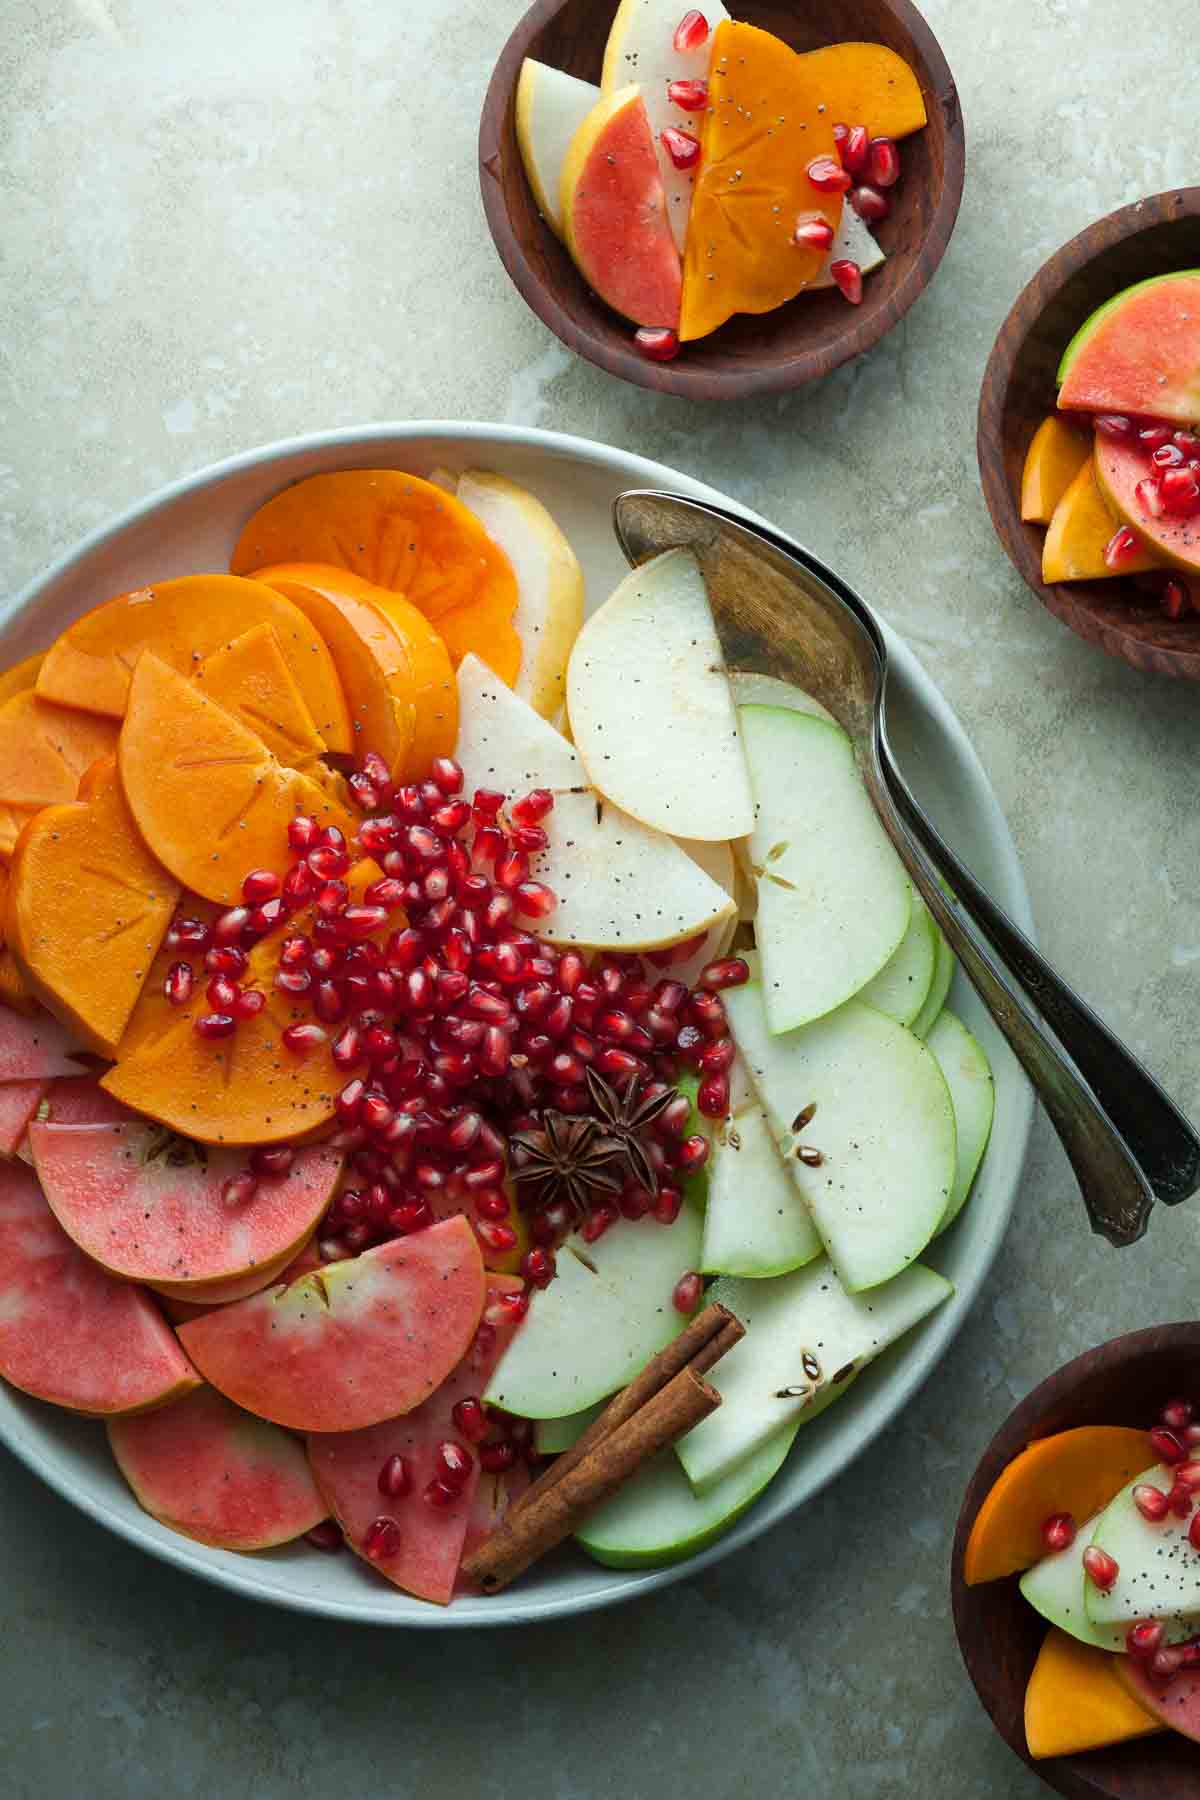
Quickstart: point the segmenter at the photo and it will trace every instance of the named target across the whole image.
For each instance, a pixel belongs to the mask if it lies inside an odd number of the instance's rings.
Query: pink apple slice
[[[109,1421],[107,1431],[114,1458],[143,1510],[173,1530],[206,1544],[238,1551],[261,1551],[300,1537],[328,1515],[301,1444],[288,1433],[238,1408],[209,1386],[203,1386],[172,1405],[135,1418]]]
[[[522,1290],[522,1281],[496,1273],[489,1277],[484,1317],[463,1359],[432,1396],[416,1410],[363,1431],[308,1436],[308,1454],[318,1486],[352,1548],[394,1584],[424,1600],[449,1604],[468,1534],[485,1535],[484,1524],[499,1500],[492,1476],[481,1476],[476,1451],[455,1427],[451,1410],[460,1399],[480,1396],[519,1323],[498,1297]],[[424,1490],[435,1475],[434,1455],[437,1444],[450,1438],[471,1452],[473,1466],[457,1500],[447,1508],[433,1507],[424,1498]],[[380,1493],[378,1482],[382,1466],[395,1454],[405,1458],[412,1486],[405,1495],[392,1499]],[[383,1517],[395,1522],[394,1547],[386,1534],[373,1556],[364,1547],[372,1524]]]
[[[198,1385],[197,1375],[151,1300],[141,1289],[112,1277],[82,1254],[57,1224],[32,1173],[17,1163],[0,1167],[0,1375],[26,1393],[78,1412],[103,1416],[141,1411],[186,1394]]]
[[[179,1326],[179,1339],[205,1378],[228,1397],[254,1414],[295,1430],[321,1432],[356,1430],[413,1410],[433,1393],[462,1357],[476,1330],[484,1304],[485,1280],[480,1252],[470,1225],[460,1216],[307,1274],[291,1284],[276,1286],[245,1300],[216,1309]]]
[[[105,1092],[93,1075],[78,1074],[50,1080],[36,1111],[36,1117],[43,1122],[58,1124],[111,1124],[137,1120],[141,1116]],[[26,1135],[17,1147],[16,1155],[32,1166],[33,1157]]]
[[[225,1184],[247,1170],[246,1152],[193,1145],[147,1120],[111,1125],[59,1125],[34,1121],[28,1130],[36,1168],[49,1203],[67,1234],[94,1260],[127,1279],[170,1283],[178,1294],[180,1287],[236,1280],[267,1267],[277,1274],[310,1234],[326,1208],[342,1166],[342,1155],[322,1145],[297,1150],[290,1172],[280,1179],[261,1179],[251,1198],[232,1205],[224,1196]]]
[[[153,1289],[167,1318],[177,1325],[219,1307],[250,1296],[271,1285],[289,1284],[323,1265],[315,1239],[310,1239],[294,1257],[239,1279],[190,1289],[185,1284],[176,1289],[170,1284],[156,1284]]]
[[[49,1083],[35,1079],[6,1082],[0,1085],[0,1153],[9,1158],[17,1154],[29,1123],[46,1094]]]
[[[82,1072],[79,1062],[73,1059],[79,1051],[78,1041],[49,1013],[40,1008],[31,1015],[20,1014],[7,1007],[0,1007],[0,1082],[20,1080],[46,1080],[59,1076],[78,1076]]]

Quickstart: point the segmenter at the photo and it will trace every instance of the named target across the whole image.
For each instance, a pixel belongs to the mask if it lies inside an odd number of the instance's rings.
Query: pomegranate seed
[[[410,1493],[412,1484],[411,1473],[406,1459],[397,1453],[388,1457],[381,1467],[377,1479],[378,1492],[388,1497],[397,1498]]]
[[[701,152],[700,140],[690,132],[674,126],[668,126],[661,131],[660,139],[674,167],[680,170],[685,170],[692,167],[698,162]]]
[[[1194,470],[1190,467],[1166,470],[1159,477],[1158,486],[1164,510],[1176,516],[1190,516],[1200,504],[1200,483]]]
[[[1139,446],[1144,450],[1150,451],[1170,441],[1172,436],[1172,427],[1164,423],[1153,423],[1137,429],[1137,438]]]
[[[516,911],[521,914],[539,919],[547,917],[554,911],[558,903],[557,895],[545,884],[534,881],[520,883],[515,892]]]
[[[327,1034],[321,1026],[311,1023],[298,1023],[287,1027],[281,1034],[281,1041],[285,1049],[296,1056],[306,1056],[327,1041]]]
[[[452,1409],[451,1416],[456,1429],[472,1443],[481,1443],[489,1428],[480,1398],[470,1395],[456,1402]]]
[[[308,992],[312,986],[313,978],[310,970],[303,968],[281,968],[276,971],[273,984],[279,990],[297,995]]]
[[[444,1440],[435,1447],[433,1460],[436,1478],[455,1489],[460,1489],[468,1479],[474,1466],[474,1460],[465,1448],[453,1440]]]
[[[219,973],[237,977],[244,973],[248,965],[248,959],[244,950],[236,946],[226,946],[207,950],[204,959],[205,969],[210,973]]]
[[[184,961],[177,961],[170,966],[164,980],[164,995],[172,1006],[179,1007],[186,1005],[192,996],[194,985],[194,973],[191,963]]]
[[[340,1528],[334,1520],[323,1520],[305,1534],[305,1541],[317,1549],[325,1553],[336,1553],[342,1549],[344,1541]]]
[[[704,1134],[696,1134],[687,1138],[680,1145],[675,1157],[675,1167],[683,1174],[692,1174],[705,1166],[709,1159],[711,1148],[709,1139]]]
[[[246,988],[238,991],[233,1002],[232,1010],[235,1018],[240,1021],[251,1019],[258,1016],[266,1007],[266,996],[260,989]]]
[[[279,961],[281,966],[295,968],[307,966],[311,959],[313,947],[309,938],[302,935],[295,935],[283,938],[279,950]]]
[[[430,768],[430,775],[432,780],[443,795],[453,797],[461,793],[464,783],[464,773],[460,765],[449,757],[435,757]]]
[[[511,1046],[508,1034],[498,1026],[492,1025],[486,1029],[483,1042],[478,1053],[480,1072],[488,1076],[498,1076],[503,1074],[509,1066],[511,1055]]]
[[[274,898],[280,894],[282,885],[281,878],[271,870],[260,869],[251,872],[243,879],[242,890],[244,899],[253,906]]]
[[[697,1107],[706,1117],[721,1118],[727,1114],[729,1105],[729,1083],[728,1078],[724,1073],[708,1074],[700,1084],[697,1095]]]
[[[396,1520],[388,1516],[381,1516],[374,1519],[367,1528],[363,1538],[363,1553],[371,1561],[380,1561],[395,1555],[402,1545],[402,1533]]]
[[[497,1253],[505,1253],[516,1248],[519,1240],[517,1234],[511,1227],[499,1222],[485,1220],[477,1222],[475,1226],[476,1234],[485,1247]]]
[[[663,1137],[670,1139],[683,1139],[691,1118],[692,1108],[691,1101],[684,1095],[677,1095],[662,1111],[655,1122],[656,1128]]]
[[[869,156],[870,142],[869,132],[864,125],[844,126],[845,136],[838,139],[835,128],[835,140],[838,144],[842,165],[854,175],[862,174],[866,170]]]
[[[1183,1654],[1180,1648],[1164,1646],[1154,1653],[1147,1666],[1147,1671],[1154,1680],[1165,1682],[1173,1678],[1183,1666]]]
[[[861,304],[863,289],[863,280],[861,266],[851,259],[835,259],[829,266],[829,274],[847,301],[853,305]]]
[[[1192,1513],[1195,1503],[1192,1493],[1188,1486],[1176,1480],[1167,1496],[1169,1508],[1174,1515],[1182,1520],[1188,1518]]]
[[[506,840],[503,832],[493,825],[485,825],[476,831],[473,844],[473,853],[477,860],[494,864],[503,853],[506,847]]]
[[[329,979],[318,982],[313,995],[313,1006],[318,1018],[325,1023],[335,1023],[344,1017],[347,1009],[347,1000],[342,987],[334,981]]]
[[[1070,1513],[1061,1512],[1049,1515],[1043,1522],[1041,1529],[1042,1539],[1048,1551],[1059,1552],[1068,1548],[1074,1543],[1077,1533],[1076,1522]]]
[[[404,884],[393,877],[384,876],[368,886],[363,896],[364,903],[369,907],[383,908],[387,911],[395,911],[402,907],[404,899]]]
[[[296,863],[288,872],[283,881],[282,896],[289,906],[298,907],[306,903],[315,891],[318,884],[312,873],[304,863]]]
[[[1119,1576],[1119,1565],[1111,1555],[1093,1544],[1084,1549],[1082,1560],[1086,1577],[1101,1591],[1109,1591]]]
[[[695,1311],[703,1296],[703,1277],[695,1271],[688,1271],[677,1281],[672,1294],[672,1304],[678,1312],[689,1315]]]
[[[528,858],[523,852],[511,850],[496,863],[496,880],[499,887],[507,892],[512,893],[524,884],[531,885],[528,880],[529,874]]]
[[[745,984],[750,978],[750,967],[744,959],[735,957],[716,960],[706,965],[700,974],[698,985],[707,990],[716,991]]]
[[[1093,419],[1094,428],[1100,435],[1113,441],[1125,441],[1133,435],[1133,421],[1125,415],[1105,414],[1097,414]]]
[[[355,804],[362,813],[370,813],[377,810],[381,802],[381,796],[378,788],[363,771],[357,770],[350,774],[346,782]]]
[[[594,1206],[580,1230],[580,1236],[589,1244],[597,1241],[619,1218],[619,1208],[607,1203],[601,1203]]]
[[[683,1199],[682,1192],[671,1183],[661,1183],[653,1207],[654,1215],[657,1222],[664,1225],[673,1224],[679,1215]]]
[[[249,909],[244,906],[235,906],[220,914],[213,922],[211,933],[213,944],[220,946],[227,946],[239,944],[250,917]]]
[[[567,996],[573,995],[586,974],[586,962],[577,952],[569,950],[562,955],[558,965],[557,976],[558,985],[562,993]]]
[[[1183,452],[1175,443],[1171,442],[1159,446],[1153,451],[1150,459],[1153,466],[1159,469],[1177,468],[1184,466],[1187,460]]]
[[[643,327],[634,332],[634,342],[638,353],[646,360],[663,363],[673,360],[679,354],[680,344],[677,334],[671,329]]]
[[[684,984],[674,980],[664,979],[657,984],[652,993],[652,1004],[659,1011],[669,1016],[677,1014],[688,997],[688,991]]]
[[[798,247],[810,249],[825,253],[832,247],[835,235],[833,229],[825,219],[819,215],[801,215],[794,230],[794,241]]]
[[[1147,478],[1135,484],[1135,496],[1142,510],[1149,516],[1157,518],[1162,516],[1165,510],[1159,481],[1154,478]]]
[[[806,171],[809,182],[819,191],[833,193],[846,193],[852,185],[852,176],[844,169],[839,161],[830,156],[819,156],[809,163]]]
[[[222,1202],[227,1206],[233,1208],[239,1207],[249,1202],[256,1195],[258,1185],[254,1176],[246,1171],[238,1175],[229,1178],[222,1184],[221,1193]]]
[[[438,831],[452,837],[470,821],[472,810],[468,802],[459,800],[449,802],[435,810],[432,815],[432,823]]]
[[[667,96],[670,103],[688,112],[696,112],[704,109],[708,102],[708,84],[705,80],[682,79],[669,82],[667,90]]]
[[[1187,457],[1195,457],[1200,456],[1200,435],[1186,430],[1176,430],[1172,435],[1172,441]]]
[[[1188,1461],[1174,1467],[1174,1479],[1177,1486],[1182,1486],[1190,1490],[1200,1489],[1200,1461]]]
[[[1103,552],[1103,560],[1109,569],[1117,570],[1136,557],[1139,549],[1138,541],[1130,528],[1123,525],[1114,533],[1105,546]]]
[[[673,49],[680,54],[687,54],[700,48],[707,40],[709,33],[709,24],[704,14],[697,9],[689,9],[682,17],[673,34]]]
[[[872,182],[876,188],[885,189],[895,185],[900,175],[900,158],[896,143],[890,138],[882,136],[871,140],[869,148],[868,165]]]
[[[428,1505],[438,1509],[445,1509],[456,1503],[461,1496],[461,1486],[453,1486],[442,1479],[434,1479],[424,1488],[423,1497]]]
[[[210,943],[209,927],[202,921],[193,917],[177,914],[173,919],[164,940],[168,948],[185,948],[204,951]]]
[[[1159,1416],[1161,1424],[1174,1432],[1180,1432],[1192,1422],[1195,1408],[1189,1401],[1181,1399],[1172,1399],[1162,1409]]]
[[[1200,1550],[1200,1511],[1193,1514],[1188,1527],[1188,1541],[1193,1550]]]
[[[320,840],[320,829],[314,819],[307,815],[297,815],[289,823],[287,830],[287,840],[290,848],[299,853],[306,853],[317,845]]]
[[[433,1216],[428,1204],[422,1201],[408,1203],[398,1208],[391,1214],[390,1223],[393,1230],[400,1235],[407,1235],[430,1226],[433,1222]]]
[[[510,1208],[508,1197],[500,1188],[484,1189],[474,1196],[474,1210],[479,1218],[495,1223],[507,1223]]]
[[[497,1442],[481,1445],[478,1453],[479,1463],[482,1470],[488,1473],[503,1473],[511,1469],[517,1461],[517,1451],[512,1442],[507,1439],[503,1439]],[[523,1296],[506,1296],[506,1298],[526,1298]]]
[[[536,1287],[542,1289],[548,1287],[556,1272],[556,1261],[553,1251],[543,1247],[534,1247],[528,1251],[522,1259],[520,1266],[520,1272],[524,1279]]]
[[[289,1174],[293,1165],[295,1153],[290,1146],[261,1146],[252,1152],[250,1159],[250,1167],[254,1174],[260,1177],[275,1180],[283,1178]]]
[[[1148,1660],[1162,1647],[1166,1629],[1160,1620],[1144,1620],[1133,1623],[1128,1629],[1125,1640],[1127,1653],[1138,1660]]]
[[[196,1034],[207,1040],[218,1040],[231,1036],[236,1028],[236,1021],[231,1015],[224,1013],[210,1012],[197,1017],[194,1024]]]
[[[643,1217],[650,1211],[654,1198],[647,1190],[631,1183],[622,1192],[619,1199],[619,1205],[622,1217],[635,1221]]]
[[[844,150],[849,133],[849,128],[845,123],[835,122],[832,126],[832,134],[840,156]]]
[[[891,211],[891,202],[881,190],[867,184],[860,184],[852,189],[848,196],[848,202],[858,216],[866,222],[875,223],[887,218]]]
[[[1188,1459],[1184,1445],[1175,1433],[1164,1427],[1155,1427],[1148,1434],[1151,1449],[1161,1462],[1171,1465],[1183,1462]]]
[[[1186,586],[1182,581],[1172,578],[1164,584],[1159,597],[1160,610],[1168,619],[1177,620],[1184,616],[1191,608],[1190,594]]]

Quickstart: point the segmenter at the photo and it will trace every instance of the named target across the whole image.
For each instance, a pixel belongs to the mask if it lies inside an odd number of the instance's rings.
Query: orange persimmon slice
[[[452,658],[446,642],[424,614],[400,595],[334,565],[299,563],[273,566],[256,571],[255,578],[276,587],[305,610],[304,592],[317,593],[333,606],[345,599],[380,611],[404,645],[408,662],[403,691],[396,697],[412,701],[413,733],[405,772],[414,779],[426,775],[434,757],[452,755],[457,735],[458,703],[454,669],[464,651]],[[443,626],[468,625],[476,610],[468,607],[444,616]],[[320,629],[322,617],[313,611],[312,620]],[[342,677],[348,692],[349,670]],[[351,620],[356,616],[353,607],[346,614]]]
[[[209,698],[258,736],[280,762],[293,768],[309,770],[327,747],[282,653],[274,626],[264,624],[253,628],[207,657],[195,673],[195,682]]]
[[[174,579],[130,592],[101,604],[67,627],[48,652],[37,679],[38,695],[63,705],[119,719],[125,714],[131,676],[139,654],[147,648],[179,673],[192,674],[203,659],[260,623],[273,625],[283,655],[307,703],[315,724],[331,751],[348,754],[353,747],[344,700],[329,651],[306,619],[279,593],[262,585],[220,574],[204,574]]]
[[[890,48],[875,42],[843,41],[801,55],[804,76],[824,104],[827,117],[834,121],[865,125],[871,136],[904,137],[924,127],[927,122],[926,106],[919,82],[911,67]]]
[[[10,866],[6,907],[6,935],[20,970],[35,995],[95,1053],[113,1057],[156,955],[178,898],[178,884],[146,848],[125,802],[113,757],[85,779],[85,798],[41,810],[21,834]]]
[[[1075,1754],[1141,1737],[1164,1728],[1161,1721],[1149,1713],[1119,1681],[1117,1669],[1123,1658],[1083,1643],[1057,1628],[1050,1628],[1027,1684],[1024,1707],[1025,1740],[1034,1759]]]
[[[818,275],[826,253],[796,244],[794,234],[800,215],[823,218],[836,232],[843,205],[842,195],[820,191],[808,178],[808,167],[821,156],[839,160],[832,126],[842,115],[825,107],[822,89],[804,67],[806,60],[770,32],[726,19],[714,33],[708,104],[701,126],[702,154],[694,188],[685,247],[681,340],[690,341],[711,333],[735,313],[766,314],[795,296]]]
[[[0,672],[0,705],[17,695],[35,687],[45,653],[39,652]]]
[[[253,948],[243,984],[263,990],[267,1003],[256,1017],[240,1022],[231,1037],[209,1041],[194,1030],[195,1017],[211,1010],[202,985],[189,1006],[180,1009],[171,1028],[116,1064],[102,1079],[101,1087],[119,1100],[180,1133],[204,1142],[237,1145],[295,1141],[334,1117],[334,1099],[346,1081],[324,1046],[298,1057],[281,1044],[281,1033],[292,1023],[314,1019],[310,1007],[275,986],[280,947],[286,933],[274,933]],[[377,864],[367,859],[353,866],[346,880],[354,898],[382,874]],[[313,929],[314,913],[308,909],[294,915],[288,930],[308,934]],[[402,915],[395,914],[387,929],[402,923]]]
[[[113,752],[118,729],[112,720],[42,701],[32,689],[26,689],[0,706],[0,804],[30,812],[44,805],[60,804],[76,798],[80,777],[97,759]]]
[[[1023,466],[1021,489],[1021,516],[1024,520],[1048,525],[1069,486],[1092,455],[1092,437],[1054,413],[1043,420],[1034,435]]]
[[[1093,1426],[1075,1428],[1033,1442],[1007,1465],[989,1491],[975,1519],[964,1554],[963,1576],[969,1586],[1000,1578],[1033,1566],[1046,1552],[1041,1525],[1052,1513],[1067,1512],[1080,1524],[1101,1509],[1154,1458],[1145,1432],[1123,1427]]]
[[[176,961],[189,960],[201,981],[207,980],[202,953],[170,945],[163,939],[117,1048],[116,1057],[119,1062],[158,1041],[179,1021],[181,1011],[166,998],[165,984],[168,971]],[[198,919],[209,925],[220,909],[203,897],[185,889],[180,891],[176,905],[176,916]]]
[[[401,595],[424,614],[446,641],[455,662],[470,648],[510,685],[520,668],[521,644],[512,622],[519,596],[512,566],[473,514],[451,494],[435,484],[398,470],[357,470],[313,476],[284,490],[261,508],[243,530],[230,565],[237,574],[268,565],[301,561],[334,564]]]
[[[121,780],[134,820],[149,848],[181,884],[224,906],[238,903],[244,876],[253,869],[272,869],[282,875],[288,865],[287,825],[295,814],[309,814],[324,826],[336,825],[349,839],[358,822],[303,772],[284,767],[256,734],[150,651],[143,651],[135,667],[118,749]]]

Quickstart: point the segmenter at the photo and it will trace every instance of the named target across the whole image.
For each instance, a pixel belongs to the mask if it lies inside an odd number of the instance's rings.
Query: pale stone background
[[[1194,690],[1141,678],[1078,641],[1037,607],[998,549],[976,483],[973,412],[986,351],[1017,289],[1052,249],[1100,212],[1189,178],[1195,168],[1194,22],[1188,8],[1158,9],[1144,32],[1119,0],[929,0],[926,10],[958,79],[968,133],[968,185],[957,232],[932,291],[870,357],[795,398],[710,409],[647,395],[573,360],[525,309],[494,258],[479,206],[473,146],[484,83],[522,0],[0,0],[0,572],[11,591],[97,522],[159,484],[240,448],[321,426],[406,416],[493,419],[563,428],[649,453],[714,482],[800,535],[880,605],[929,666],[973,736],[1018,837],[1045,946],[1195,1113],[1200,1112],[1193,1020],[1200,953]],[[903,1422],[804,1514],[712,1571],[626,1609],[511,1635],[391,1635],[306,1621],[235,1601],[109,1538],[0,1452],[0,1792],[19,1800],[537,1794],[562,1800],[669,1793],[980,1800],[1042,1792],[993,1734],[962,1672],[947,1614],[947,1546],[966,1471],[1005,1411],[1060,1360],[1117,1331],[1189,1314],[1195,1286],[1195,1211],[1162,1213],[1142,1246],[1118,1256],[1087,1235],[1064,1157],[1039,1123],[1014,1227],[969,1326]]]

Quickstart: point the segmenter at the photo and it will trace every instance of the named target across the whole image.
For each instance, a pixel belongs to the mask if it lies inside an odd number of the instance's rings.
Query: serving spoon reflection
[[[728,666],[773,675],[805,690],[824,705],[847,732],[878,815],[919,892],[1036,1090],[1074,1168],[1093,1230],[1119,1247],[1142,1236],[1155,1198],[1176,1205],[1200,1187],[1200,1140],[1156,1081],[1059,976],[955,856],[923,812],[897,767],[887,735],[888,655],[881,629],[865,604],[811,554],[782,535],[716,507],[668,493],[634,489],[619,496],[613,508],[617,539],[632,566],[673,547],[691,549],[702,568]]]

